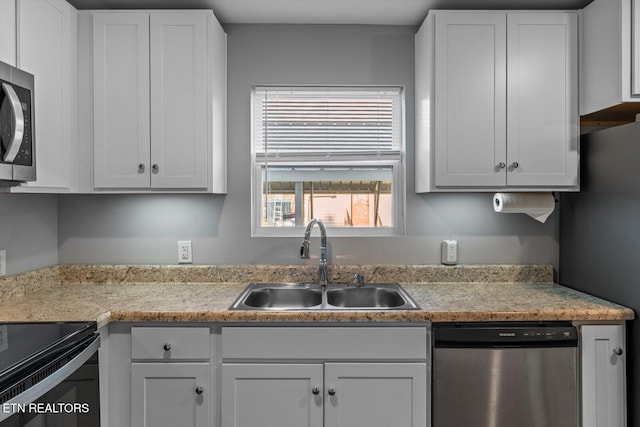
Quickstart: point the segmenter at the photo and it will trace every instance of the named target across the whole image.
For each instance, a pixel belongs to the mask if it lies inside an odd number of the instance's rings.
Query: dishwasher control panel
[[[434,346],[464,346],[473,345],[484,346],[497,344],[512,345],[539,345],[543,343],[554,345],[577,345],[578,337],[577,329],[569,323],[544,323],[540,324],[522,323],[500,324],[494,323],[454,323],[433,325],[433,332]]]

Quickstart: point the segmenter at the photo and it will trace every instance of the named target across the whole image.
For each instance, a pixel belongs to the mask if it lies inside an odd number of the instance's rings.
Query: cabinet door
[[[323,403],[323,366],[319,364],[222,364],[222,427],[323,427],[322,407]],[[318,388],[318,394],[313,393],[314,386]]]
[[[624,342],[624,327],[619,325],[586,325],[581,327],[582,365],[582,413],[583,427],[626,427],[625,347]]]
[[[207,102],[209,98],[207,32],[207,16],[203,13],[152,13],[150,23],[151,48],[150,52],[151,68],[151,159],[152,168],[151,183],[152,188],[199,188],[203,189],[207,187],[207,159],[209,134],[208,125],[210,110]]]
[[[93,78],[94,144],[94,188],[148,188],[150,184],[150,160],[149,37],[149,15],[145,13],[126,13],[96,13],[93,17]]]
[[[50,188],[69,191],[77,146],[77,12],[66,0],[18,0],[18,67],[35,76],[35,126],[37,181],[26,184],[22,187]]]
[[[426,427],[428,418],[427,371],[426,363],[326,363],[325,368],[325,425],[333,427]],[[333,395],[328,394],[335,391]]]
[[[546,13],[508,13],[507,18],[507,168],[507,186],[532,187],[574,186],[578,184],[578,154],[579,138],[577,50],[577,14],[573,12],[550,12]]]
[[[0,61],[16,66],[16,5],[15,0],[2,0],[0,3]]]
[[[210,407],[213,396],[210,389],[210,365],[206,363],[133,363],[131,369],[131,427],[209,427]],[[197,389],[202,386],[202,390]]]
[[[454,186],[464,187],[505,186],[505,174],[501,164],[505,162],[506,136],[506,51],[506,17],[504,13],[453,12],[436,14],[435,23],[435,186],[440,187]]]
[[[639,29],[640,21],[640,0],[631,0],[632,21],[631,21],[630,25],[632,33],[631,36],[631,91],[630,96],[631,98],[640,97],[640,27]]]

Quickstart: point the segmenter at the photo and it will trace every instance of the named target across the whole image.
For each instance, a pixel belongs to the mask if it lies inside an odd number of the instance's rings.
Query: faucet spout
[[[320,261],[318,269],[319,284],[325,288],[328,282],[327,267],[328,264],[327,259],[327,242],[326,229],[321,219],[316,219],[314,218],[307,224],[304,235],[304,239],[300,251],[300,257],[304,259],[309,259],[310,239],[312,228],[317,224],[320,230],[321,236]]]

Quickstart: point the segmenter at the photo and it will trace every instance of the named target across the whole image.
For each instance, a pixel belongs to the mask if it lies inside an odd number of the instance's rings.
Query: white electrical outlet
[[[192,263],[192,241],[178,241],[178,262],[181,264],[188,263]]]
[[[6,274],[6,250],[0,250],[0,276],[5,276]]]
[[[453,265],[457,264],[457,241],[453,240],[447,240],[442,241],[441,248],[441,263],[448,265]]]

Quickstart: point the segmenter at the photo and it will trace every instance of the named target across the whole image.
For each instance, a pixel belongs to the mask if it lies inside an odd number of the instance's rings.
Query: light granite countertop
[[[400,283],[420,306],[421,310],[376,312],[370,311],[328,312],[299,312],[231,311],[227,309],[246,286],[247,282],[177,283],[74,283],[64,282],[0,302],[0,322],[97,320],[100,326],[116,321],[134,322],[141,321],[155,321],[162,322],[185,321],[243,322],[250,321],[295,321],[304,322],[333,321],[337,322],[380,321],[386,322],[407,321],[415,322],[426,321],[438,322],[451,321],[627,320],[635,317],[632,310],[568,288],[550,283],[498,282],[454,282],[444,283],[406,282]]]

